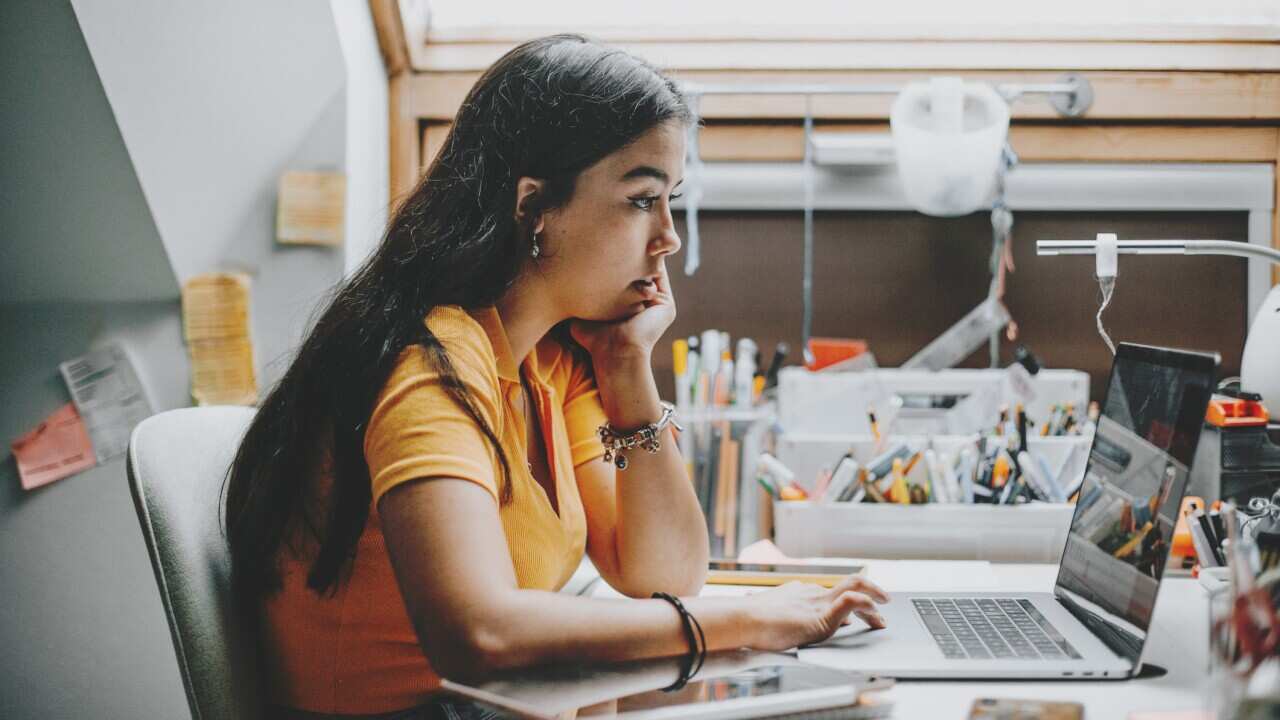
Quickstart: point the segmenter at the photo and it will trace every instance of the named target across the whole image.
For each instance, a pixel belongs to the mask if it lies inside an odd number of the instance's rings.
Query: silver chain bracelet
[[[675,406],[668,402],[660,401],[663,413],[656,423],[648,424],[629,434],[621,435],[610,425],[606,423],[598,428],[598,433],[605,449],[603,460],[614,464],[618,470],[625,470],[629,463],[621,451],[642,447],[653,454],[660,450],[660,434],[669,425],[673,425],[679,432],[684,430],[675,420]]]

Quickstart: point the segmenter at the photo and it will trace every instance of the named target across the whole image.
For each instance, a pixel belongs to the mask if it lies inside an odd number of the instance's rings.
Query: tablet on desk
[[[671,658],[592,667],[536,668],[471,686],[444,679],[444,689],[512,715],[533,720],[560,720],[564,718],[614,718],[618,720],[727,720],[735,718],[824,718],[834,711],[841,717],[884,717],[892,707],[874,692],[888,687],[893,682],[798,662],[792,655],[735,651],[709,656],[703,669],[681,689],[667,689],[679,674],[679,660]]]
[[[819,565],[811,564],[747,563],[725,560],[714,560],[709,562],[708,584],[774,586],[794,581],[809,582],[830,588],[841,582],[851,575],[860,574],[866,570],[864,565]]]

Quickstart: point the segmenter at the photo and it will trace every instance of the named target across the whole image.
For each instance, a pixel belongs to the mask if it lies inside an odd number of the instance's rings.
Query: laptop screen
[[[1056,594],[1087,610],[1092,620],[1102,620],[1140,641],[1145,640],[1177,517],[1214,382],[1217,356],[1121,343],[1117,351],[1057,579]]]

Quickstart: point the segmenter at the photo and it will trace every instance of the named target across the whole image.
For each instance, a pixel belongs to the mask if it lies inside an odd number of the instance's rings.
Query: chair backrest
[[[227,470],[255,410],[249,407],[206,407],[181,409],[160,413],[141,422],[132,433],[127,463],[129,484],[171,631],[181,675],[193,717],[197,720],[253,720],[262,716],[259,664],[253,638],[236,625],[230,591],[230,557],[222,527],[222,488]]]

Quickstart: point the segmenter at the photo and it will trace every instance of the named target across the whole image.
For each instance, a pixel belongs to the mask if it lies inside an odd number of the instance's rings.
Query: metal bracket
[[[1059,82],[1073,86],[1072,91],[1052,93],[1049,96],[1049,102],[1057,110],[1060,115],[1073,118],[1082,116],[1092,105],[1094,96],[1091,84],[1083,75],[1076,73],[1068,73],[1060,78]]]

